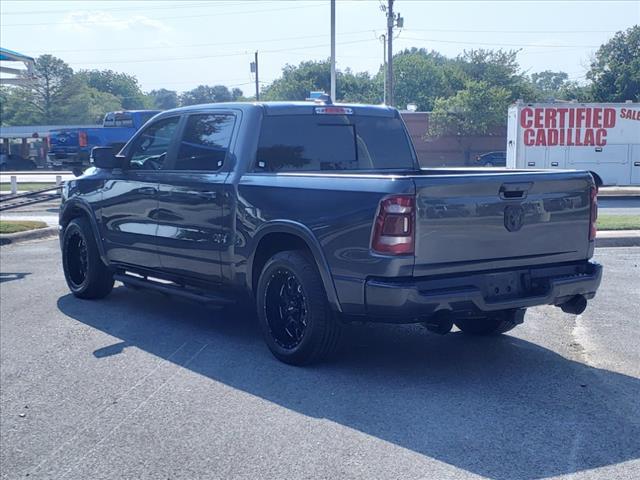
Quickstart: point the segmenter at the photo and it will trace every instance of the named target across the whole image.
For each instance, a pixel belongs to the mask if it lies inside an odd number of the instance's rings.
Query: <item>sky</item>
[[[81,1],[1,0],[0,5],[0,46],[32,56],[51,54],[63,59],[74,69],[110,69],[135,75],[144,91],[162,88],[184,91],[202,84],[223,84],[241,89],[249,96],[254,92],[250,63],[258,50],[260,81],[263,86],[280,76],[283,65],[325,59],[330,56],[330,0],[233,1],[229,0],[135,1]],[[404,28],[395,32],[394,51],[415,46],[434,50],[452,57],[472,48],[519,50],[518,59],[523,71],[529,73],[546,70],[565,70],[571,79],[584,82],[590,59],[599,46],[616,32],[640,23],[640,1],[446,1],[396,0],[394,8],[404,19]],[[385,33],[386,23],[380,0],[336,0],[336,61],[338,70],[377,72],[382,62],[383,47],[379,37]]]

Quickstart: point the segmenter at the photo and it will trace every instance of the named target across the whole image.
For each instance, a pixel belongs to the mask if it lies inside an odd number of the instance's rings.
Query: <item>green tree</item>
[[[153,90],[147,94],[152,99],[154,107],[160,109],[165,110],[175,108],[179,106],[179,98],[177,92],[172,90],[162,88],[157,90]]]
[[[420,111],[430,111],[434,106],[435,100],[440,97],[447,97],[456,92],[447,79],[447,67],[452,61],[436,52],[413,48],[394,55],[394,96],[395,104],[403,108],[410,103],[415,103]],[[382,71],[379,75],[383,77]]]
[[[75,79],[76,84],[75,93],[69,98],[67,102],[61,110],[60,117],[67,124],[98,124],[102,123],[105,113],[123,109],[120,99],[114,95],[86,85],[81,79]]]
[[[82,70],[76,74],[81,79],[90,87],[94,88],[99,91],[108,93],[118,98],[124,109],[138,109],[150,107],[149,103],[140,88],[137,78],[134,76],[109,70]]]
[[[617,32],[611,40],[601,46],[597,51],[587,74],[587,78],[592,81],[592,96],[595,101],[610,102],[622,102],[628,100],[640,101],[640,26],[636,25],[623,32]]]
[[[468,164],[470,151],[469,137],[490,134],[495,132],[506,124],[507,112],[511,99],[511,92],[504,87],[491,85],[487,81],[467,80],[464,89],[459,91],[452,97],[437,99],[429,118],[427,137],[432,139],[444,136],[451,136],[456,138],[465,156],[465,160]]]
[[[184,92],[180,95],[180,104],[184,106],[189,105],[225,102],[230,102],[242,97],[242,91],[236,88],[231,91],[226,86],[222,85],[209,86],[207,85],[201,85],[191,90]]]
[[[328,60],[321,61],[305,61],[296,66],[287,64],[282,71],[282,76],[262,90],[261,97],[265,100],[302,100],[307,99],[311,91],[319,91],[330,92],[330,64]],[[382,99],[382,83],[375,80],[366,72],[354,74],[349,68],[344,71],[336,71],[336,93],[337,101],[342,101],[368,103],[380,103]]]
[[[18,87],[3,87],[0,91],[0,124],[4,126],[15,125],[31,125],[40,123],[42,115],[40,111],[34,106],[32,92],[26,88]]]
[[[451,81],[455,90],[466,88],[466,84],[469,80],[483,82],[490,86],[501,87],[508,91],[510,101],[521,99],[532,101],[538,99],[538,94],[534,86],[520,71],[520,67],[517,61],[517,51],[475,49],[466,51],[455,59],[454,65],[450,70]]]
[[[560,71],[556,72],[548,70],[545,71],[531,74],[531,80],[534,86],[542,93],[554,95],[568,82],[568,73]]]
[[[328,61],[304,61],[297,66],[286,64],[282,70],[282,76],[274,81],[262,91],[261,97],[265,100],[303,100],[308,97],[311,91],[322,91],[329,92],[330,88],[330,67]]]
[[[71,86],[71,80],[73,76],[73,71],[63,60],[47,54],[36,58],[34,69],[34,80],[27,86],[17,87],[16,96],[25,102],[24,111],[17,111],[15,116],[20,117],[31,111],[33,115],[26,115],[32,122],[49,124],[54,123],[59,119],[61,109],[73,93]]]

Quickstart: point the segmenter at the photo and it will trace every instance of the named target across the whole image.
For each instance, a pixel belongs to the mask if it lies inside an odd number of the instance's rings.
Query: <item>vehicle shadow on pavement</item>
[[[16,280],[20,280],[31,274],[32,273],[24,272],[0,272],[0,283],[2,283]]]
[[[159,357],[187,342],[197,342],[206,347],[185,367],[201,375],[308,416],[331,421],[482,476],[497,479],[534,479],[577,472],[640,458],[640,426],[637,403],[640,396],[640,381],[636,378],[593,367],[565,358],[550,350],[512,336],[472,338],[458,332],[442,337],[429,334],[419,326],[348,325],[341,351],[330,363],[301,369],[282,364],[273,358],[262,341],[254,315],[236,310],[214,311],[200,306],[146,292],[132,292],[121,286],[106,301],[86,302],[67,295],[58,299],[58,309],[75,320],[119,338],[115,345],[86,353],[107,361],[126,347],[136,347]]]

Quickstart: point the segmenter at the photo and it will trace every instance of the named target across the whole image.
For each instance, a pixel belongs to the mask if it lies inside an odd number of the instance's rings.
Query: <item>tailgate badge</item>
[[[508,231],[513,232],[520,230],[523,225],[524,221],[524,211],[521,205],[517,205],[506,206],[504,212],[504,223],[505,227]]]

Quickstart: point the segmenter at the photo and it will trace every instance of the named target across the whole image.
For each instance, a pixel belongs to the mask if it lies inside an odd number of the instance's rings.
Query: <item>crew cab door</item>
[[[188,115],[185,120],[176,150],[175,160],[160,178],[159,193],[157,242],[162,270],[182,278],[188,277],[212,283],[221,283],[221,252],[230,240],[222,225],[223,206],[225,199],[224,183],[228,174],[224,167],[227,157],[237,115],[227,111],[208,111]]]
[[[121,170],[114,170],[112,177],[105,182],[101,212],[101,226],[107,256],[110,262],[154,269],[159,268],[160,264],[156,242],[158,203],[158,186],[163,167],[175,154],[174,140],[180,123],[180,115],[157,120],[144,128],[127,149],[125,164]]]

